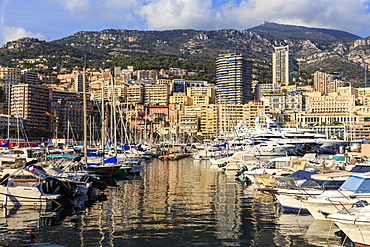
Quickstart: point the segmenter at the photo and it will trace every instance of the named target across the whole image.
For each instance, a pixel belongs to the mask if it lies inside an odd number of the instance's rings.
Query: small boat
[[[115,176],[137,175],[138,175],[144,167],[142,164],[142,159],[132,158],[126,158],[124,159],[119,159],[118,162],[121,166],[114,175]]]
[[[23,169],[17,169],[11,173],[7,173],[2,175],[0,182],[0,194],[3,195],[0,199],[0,201],[4,206],[9,205],[34,206],[52,206],[53,202],[55,202],[61,197],[60,190],[53,186],[54,190],[51,190],[52,186],[57,185],[57,184],[50,180],[45,181],[34,177],[33,170],[33,164],[29,164],[30,166],[29,170]],[[27,179],[23,181],[21,179],[17,179],[17,175],[18,177],[23,176],[27,176]]]
[[[103,178],[109,178],[115,175],[116,172],[120,169],[121,165],[114,165],[116,164],[109,165],[93,164],[89,164],[84,167],[85,170],[94,174],[98,175]]]
[[[367,203],[358,203],[354,204],[349,208],[345,208],[332,213],[328,215],[327,219],[333,221],[340,229],[340,230],[344,232],[351,241],[355,243],[356,246],[370,246],[370,207]]]

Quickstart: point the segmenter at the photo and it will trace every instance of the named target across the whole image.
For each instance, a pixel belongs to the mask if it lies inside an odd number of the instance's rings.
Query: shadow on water
[[[88,203],[83,207],[66,206],[48,213],[33,209],[19,208],[8,217],[4,217],[1,226],[2,236],[0,245],[21,246],[51,245],[56,246],[341,246],[341,240],[334,232],[322,226],[311,226],[315,222],[310,215],[299,216],[281,213],[272,195],[257,192],[253,184],[248,186],[236,180],[234,175],[219,172],[218,168],[210,165],[207,161],[194,161],[190,159],[175,161],[161,161],[156,159],[146,165],[138,179],[112,179],[101,197]],[[326,233],[319,236],[314,229],[325,229]],[[26,234],[27,230],[33,234],[32,238]],[[14,222],[10,223],[12,217]]]

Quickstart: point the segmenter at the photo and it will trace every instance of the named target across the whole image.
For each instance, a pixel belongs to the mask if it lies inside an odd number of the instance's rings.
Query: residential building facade
[[[244,58],[242,54],[230,53],[228,54],[222,54],[218,56],[216,63],[216,75],[217,85],[216,104],[245,104],[251,100],[253,100],[252,89],[252,74],[251,63]]]
[[[34,129],[38,129],[51,130],[51,122],[49,116],[46,115],[46,111],[50,113],[51,109],[52,91],[48,88],[34,85],[30,84],[18,84],[12,86],[11,103],[11,115],[24,119],[25,128]]]
[[[276,83],[280,83],[283,85],[288,85],[291,80],[290,70],[291,68],[291,58],[289,46],[284,46],[282,47],[274,47],[274,52],[272,55],[272,82],[276,84]]]

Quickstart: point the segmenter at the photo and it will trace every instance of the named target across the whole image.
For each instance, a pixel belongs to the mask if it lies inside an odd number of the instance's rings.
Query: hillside
[[[289,25],[284,25],[278,24],[271,22],[265,22],[260,25],[252,28],[248,30],[258,33],[262,35],[262,34],[267,35],[281,39],[288,39],[286,38],[295,39],[301,39],[320,40],[324,40],[347,39],[359,39],[360,37],[356,35],[346,32],[338,30],[318,28],[310,28],[301,26]]]
[[[28,59],[43,58],[44,69],[49,73],[58,69],[78,66],[82,66],[86,58],[89,66],[100,68],[121,64],[118,61],[125,61],[138,55],[142,61],[147,55],[176,57],[183,59],[202,59],[206,63],[204,71],[215,71],[208,68],[220,53],[234,52],[241,53],[254,61],[255,74],[267,74],[264,72],[260,73],[259,69],[267,70],[271,69],[271,56],[275,46],[289,46],[292,51],[293,61],[297,70],[297,59],[304,59],[301,69],[311,73],[319,69],[336,71],[346,80],[361,83],[363,76],[362,61],[370,62],[370,38],[364,39],[346,32],[335,30],[316,28],[310,28],[265,22],[259,26],[244,30],[237,30],[229,29],[208,31],[196,30],[139,31],[135,30],[109,29],[96,32],[88,31],[81,31],[64,38],[50,42],[40,41],[36,39],[25,38],[8,43],[0,48],[0,64],[7,66],[18,66],[21,59]],[[21,67],[35,67],[35,63],[27,63],[23,61]],[[150,64],[146,63],[149,69]]]

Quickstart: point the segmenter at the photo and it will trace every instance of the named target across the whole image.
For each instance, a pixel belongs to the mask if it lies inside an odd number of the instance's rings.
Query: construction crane
[[[370,63],[365,62],[363,63],[364,67],[364,86],[366,89],[367,85],[367,76],[368,64]]]
[[[57,139],[57,133],[58,121],[58,117],[56,116],[56,112],[54,109],[54,114],[52,114],[46,111],[45,114],[46,115],[50,117],[55,120],[53,124],[55,126],[53,127],[54,133],[54,138]]]

